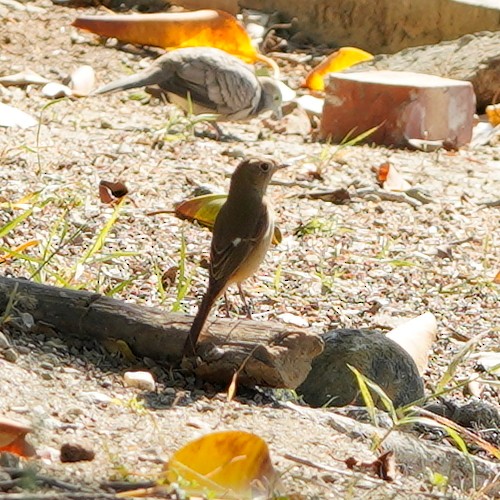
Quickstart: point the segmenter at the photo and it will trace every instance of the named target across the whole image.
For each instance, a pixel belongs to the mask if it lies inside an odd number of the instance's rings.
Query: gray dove
[[[257,77],[252,68],[236,57],[218,49],[207,47],[177,49],[169,52],[160,57],[148,68],[141,72],[110,83],[97,89],[93,94],[99,94],[156,84],[166,93],[170,102],[174,103],[186,111],[191,111],[196,114],[207,113],[218,115],[217,121],[232,120],[236,121],[249,119],[267,110],[272,110],[276,117],[281,118],[281,92],[275,80],[268,77]]]

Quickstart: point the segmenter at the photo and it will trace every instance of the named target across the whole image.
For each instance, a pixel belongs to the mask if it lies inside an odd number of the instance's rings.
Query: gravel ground
[[[498,351],[499,287],[493,280],[500,270],[499,207],[482,203],[497,200],[500,192],[500,145],[469,150],[426,153],[365,146],[342,147],[317,143],[302,135],[278,131],[274,123],[261,118],[244,124],[224,123],[221,128],[238,139],[218,141],[192,131],[192,123],[173,108],[152,98],[148,103],[135,99],[142,91],[60,101],[50,105],[37,86],[0,88],[1,101],[30,113],[39,120],[39,126],[27,129],[0,129],[0,227],[33,207],[33,213],[0,238],[2,247],[13,248],[35,239],[39,243],[24,250],[27,256],[48,261],[41,269],[35,260],[15,259],[0,264],[2,275],[31,278],[49,284],[95,290],[134,303],[194,314],[207,282],[207,271],[199,265],[208,257],[211,233],[168,214],[147,215],[158,210],[172,210],[175,202],[190,197],[198,185],[227,190],[229,175],[243,155],[268,154],[293,166],[278,173],[269,189],[284,238],[280,245],[273,247],[257,276],[246,284],[256,319],[282,321],[290,313],[319,333],[336,326],[386,329],[429,310],[437,317],[439,328],[425,381],[429,394],[466,341],[482,334],[473,352]],[[427,477],[399,477],[395,483],[370,482],[361,475],[333,474],[286,460],[286,453],[343,470],[346,457],[374,460],[367,438],[342,435],[320,421],[274,405],[268,397],[256,392],[231,402],[212,388],[157,366],[150,367],[158,380],[157,392],[147,393],[123,386],[123,372],[132,367],[99,346],[28,333],[23,325],[3,324],[2,328],[16,351],[16,363],[0,358],[0,413],[11,418],[23,418],[35,424],[33,440],[44,457],[33,462],[45,474],[92,488],[112,478],[154,479],[173,450],[210,429],[240,429],[255,432],[269,443],[273,462],[282,475],[284,491],[310,498],[416,498],[436,491]],[[155,55],[150,51],[98,40],[95,36],[72,29],[69,24],[80,13],[96,13],[96,8],[74,9],[55,6],[45,0],[26,3],[30,10],[19,10],[0,4],[0,76],[29,69],[58,82],[83,63],[93,67],[101,84],[140,68]],[[419,205],[358,194],[362,188],[378,189],[374,168],[389,161],[412,186],[426,192],[430,202]],[[81,260],[115,210],[99,201],[98,181],[124,181],[131,192],[101,250],[89,261]],[[54,451],[68,441],[86,442],[97,454],[92,462],[61,464]],[[178,279],[163,281],[162,274],[180,264],[182,242],[186,245],[187,294],[179,296]],[[310,199],[303,195],[337,187],[349,190],[352,199],[345,205]],[[285,79],[294,85],[307,68],[284,59],[280,61]],[[452,385],[474,374],[477,363],[471,357],[460,364]],[[484,384],[481,398],[499,406],[498,385]],[[234,317],[244,313],[238,297],[230,293]],[[470,492],[450,489],[446,494],[465,498]],[[462,399],[462,388],[451,393]],[[223,306],[212,314],[225,315]],[[211,131],[200,123],[197,131]]]

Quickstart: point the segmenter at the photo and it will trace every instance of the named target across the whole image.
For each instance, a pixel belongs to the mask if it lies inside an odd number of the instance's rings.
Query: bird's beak
[[[291,166],[291,164],[284,163],[277,165],[277,170],[279,170],[287,168]]]
[[[277,108],[273,109],[272,114],[272,118],[276,120],[280,120],[283,118],[283,114],[281,105]]]

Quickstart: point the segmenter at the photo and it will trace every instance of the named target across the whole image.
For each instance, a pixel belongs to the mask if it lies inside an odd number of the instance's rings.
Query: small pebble
[[[75,70],[71,75],[71,83],[70,85],[73,90],[73,95],[78,96],[86,96],[90,94],[94,88],[95,84],[95,71],[91,66],[87,65],[82,65]]]
[[[63,373],[70,374],[79,374],[80,372],[81,371],[71,367],[62,367],[61,370]]]
[[[16,363],[19,358],[19,354],[16,350],[12,348],[7,348],[9,349],[4,350],[1,354],[5,360],[12,363]]]
[[[300,327],[308,327],[309,323],[306,318],[296,315],[289,313],[283,313],[279,315],[278,314],[277,318],[286,323],[294,325]]]
[[[45,85],[42,89],[42,95],[50,99],[55,99],[69,96],[73,93],[69,87],[58,83],[52,82]]]
[[[30,313],[24,312],[20,314],[20,317],[25,326],[29,329],[30,329],[34,326],[35,322],[33,317]]]
[[[0,331],[0,349],[5,349],[10,347],[10,343],[8,339],[3,332]]]
[[[18,468],[19,466],[20,460],[19,456],[15,455],[12,453],[7,452],[5,453],[1,453],[0,456],[0,467],[11,468]]]
[[[12,412],[20,414],[25,414],[30,412],[30,408],[27,406],[12,406],[11,409]]]
[[[92,391],[90,392],[84,392],[79,395],[79,399],[85,402],[98,403],[102,403],[107,404],[111,402],[112,398],[109,396],[105,394],[96,391]]]
[[[150,391],[154,391],[156,387],[155,382],[151,373],[143,371],[137,371],[133,372],[126,372],[124,375],[124,382],[125,386],[131,387],[135,387],[143,390]]]
[[[71,443],[66,443],[61,446],[60,454],[60,458],[61,462],[71,462],[88,461],[92,461],[95,457],[95,452],[89,447],[85,446],[81,444]]]

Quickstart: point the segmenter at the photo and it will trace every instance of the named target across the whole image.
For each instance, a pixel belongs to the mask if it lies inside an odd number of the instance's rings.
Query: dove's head
[[[269,77],[259,77],[259,81],[261,85],[262,91],[261,99],[259,108],[259,112],[269,110],[273,111],[273,114],[276,119],[282,119],[282,93],[276,80]]]

